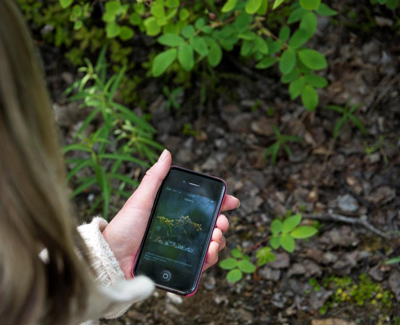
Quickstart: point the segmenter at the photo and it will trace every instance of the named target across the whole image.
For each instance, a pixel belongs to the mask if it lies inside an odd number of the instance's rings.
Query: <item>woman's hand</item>
[[[141,243],[147,225],[157,192],[163,180],[166,176],[171,166],[171,154],[165,149],[158,161],[148,170],[139,187],[126,202],[124,206],[102,233],[118,260],[126,279],[133,278],[131,274],[133,263]],[[225,247],[226,241],[223,233],[227,231],[229,227],[229,220],[222,214],[218,216],[216,226],[212,235],[212,240],[209,247],[204,268],[206,269],[218,262],[218,252]],[[221,211],[233,210],[239,206],[239,200],[232,196],[226,195]]]

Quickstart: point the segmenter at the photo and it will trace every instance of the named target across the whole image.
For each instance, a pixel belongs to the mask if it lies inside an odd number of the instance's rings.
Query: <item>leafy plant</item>
[[[370,0],[370,3],[373,4],[377,4],[386,5],[388,9],[394,10],[398,8],[399,7],[400,1],[398,0]]]
[[[276,164],[278,154],[281,148],[285,150],[289,157],[293,155],[292,151],[291,150],[287,144],[289,142],[301,142],[303,141],[300,137],[287,135],[283,135],[276,126],[272,126],[276,137],[276,141],[266,149],[265,153],[265,157],[271,156],[273,165],[274,164]]]
[[[387,148],[396,148],[393,144],[388,141],[384,135],[380,135],[377,141],[375,142],[370,146],[366,143],[365,144],[365,150],[368,157],[370,157],[373,153],[378,152],[381,154],[385,163],[388,163],[388,158],[385,152],[386,147]]]
[[[385,262],[385,264],[395,264],[400,263],[400,256],[396,257],[390,259]]]
[[[332,110],[342,114],[342,117],[337,121],[333,131],[333,137],[336,139],[338,136],[341,129],[345,123],[351,121],[363,134],[367,134],[368,133],[363,124],[354,114],[361,104],[356,104],[350,107],[349,106],[349,100],[344,107],[342,107],[334,105],[329,105],[325,106],[325,109]]]
[[[134,68],[134,63],[127,58],[132,52],[132,45],[139,43],[141,38],[134,35],[143,34],[157,41],[160,46],[149,52],[149,62],[142,65],[148,70],[148,76],[158,77],[164,74],[175,73],[175,82],[182,84],[190,78],[190,73],[196,73],[204,80],[213,75],[213,69],[218,66],[225,56],[226,52],[238,53],[245,62],[255,62],[255,69],[267,69],[277,64],[282,75],[281,82],[289,85],[289,93],[293,100],[300,96],[303,104],[310,112],[318,106],[318,94],[315,88],[324,88],[327,84],[327,80],[315,73],[328,67],[326,60],[320,52],[307,48],[306,44],[313,36],[317,27],[317,16],[333,16],[338,13],[319,0],[274,1],[272,5],[269,0],[231,0],[221,3],[211,0],[207,2],[184,3],[179,0],[155,0],[150,2],[121,0],[108,1],[84,0],[59,0],[59,2],[39,3],[32,0],[17,0],[27,18],[39,30],[46,26],[47,33],[38,33],[45,41],[58,47],[65,45],[68,50],[66,56],[75,64],[82,64],[85,54],[96,51],[104,44],[108,44],[111,52],[110,57],[116,70],[126,65],[127,72]],[[134,90],[136,83],[127,83]]]
[[[390,291],[383,288],[381,283],[375,283],[368,278],[366,274],[360,274],[358,281],[346,276],[342,278],[333,276],[323,279],[322,284],[324,288],[334,291],[333,295],[331,296],[320,310],[320,314],[325,314],[328,310],[334,306],[344,304],[354,304],[360,306],[373,305],[379,309],[383,315],[385,310],[391,310],[393,302],[395,303],[393,294]]]
[[[126,188],[130,186],[136,187],[139,183],[119,171],[122,163],[127,162],[144,167],[148,167],[147,161],[154,162],[157,155],[156,150],[162,150],[162,146],[152,140],[155,131],[153,127],[125,106],[115,101],[118,87],[125,72],[124,68],[107,80],[107,65],[105,59],[106,48],[103,48],[95,67],[89,60],[85,60],[88,65],[79,69],[84,75],[67,90],[65,94],[71,94],[69,101],[78,101],[81,107],[89,107],[93,109],[78,129],[74,138],[75,143],[64,147],[64,153],[79,152],[79,158],[67,158],[66,162],[72,167],[67,176],[67,182],[76,177],[77,186],[70,197],[72,198],[82,193],[91,187],[97,185],[100,189],[101,194],[94,200],[90,213],[102,203],[104,217],[107,218],[111,196],[115,194],[125,197],[129,197],[131,191]],[[96,132],[85,136],[85,130],[94,122],[99,125]],[[77,174],[84,169],[89,169],[92,176],[80,178]],[[135,155],[141,157],[136,159]]]
[[[174,89],[173,88],[172,92],[166,84],[163,88],[163,92],[167,99],[167,101],[165,107],[168,111],[172,107],[176,108],[174,109],[179,109],[180,107],[178,100],[179,95],[183,92],[183,88],[182,87],[178,87]]]
[[[281,247],[290,253],[294,252],[295,244],[295,240],[309,238],[315,235],[318,231],[314,226],[299,226],[303,217],[299,214],[289,216],[282,221],[279,219],[275,219],[271,224],[271,229],[272,235],[269,239],[270,246],[262,247],[256,254],[258,268],[268,263],[276,260],[276,256],[272,250]],[[256,266],[250,262],[250,256],[248,255],[240,249],[233,249],[231,252],[231,257],[222,260],[219,264],[221,268],[229,271],[226,277],[229,282],[233,283],[242,279],[244,273],[252,273],[256,271]]]
[[[295,239],[305,239],[313,236],[317,233],[317,229],[312,226],[299,226],[303,217],[300,213],[295,215],[291,216],[282,221],[279,219],[275,219],[271,224],[271,229],[272,235],[270,239],[270,244],[273,249],[277,249],[281,247],[288,252],[293,252],[295,247]]]
[[[229,271],[226,277],[227,280],[232,283],[236,282],[242,279],[244,273],[253,273],[256,269],[255,265],[250,262],[250,256],[246,255],[239,249],[234,249],[230,252],[232,257],[222,260],[219,264],[221,268]]]

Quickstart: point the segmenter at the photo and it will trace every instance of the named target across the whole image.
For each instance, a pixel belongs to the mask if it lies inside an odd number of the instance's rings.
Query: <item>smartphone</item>
[[[153,280],[158,288],[177,294],[185,296],[193,295],[197,290],[206,256],[218,215],[220,211],[226,191],[226,184],[222,179],[202,174],[176,166],[172,166],[161,186],[156,197],[147,228],[132,271],[133,276],[144,275]]]

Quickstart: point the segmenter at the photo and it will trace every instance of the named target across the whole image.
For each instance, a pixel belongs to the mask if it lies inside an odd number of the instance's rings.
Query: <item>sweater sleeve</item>
[[[92,261],[92,266],[96,274],[95,282],[100,285],[105,287],[109,287],[120,282],[126,281],[123,273],[117,260],[110,247],[103,237],[102,232],[108,224],[103,218],[95,217],[90,224],[85,224],[78,227],[79,232],[88,247],[90,260]],[[122,306],[120,305],[116,308],[108,312],[104,317],[107,318],[115,318],[121,316],[128,310],[132,303],[128,303]]]

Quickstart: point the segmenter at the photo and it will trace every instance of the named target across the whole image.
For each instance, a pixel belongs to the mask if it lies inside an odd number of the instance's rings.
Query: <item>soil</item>
[[[254,256],[258,246],[269,234],[269,223],[277,216],[285,215],[288,209],[311,217],[305,221],[310,224],[319,219],[319,234],[309,240],[299,241],[293,254],[278,251],[278,262],[263,267],[236,284],[229,284],[225,278],[227,272],[215,266],[204,273],[198,292],[194,297],[181,299],[157,290],[150,299],[132,307],[124,316],[116,320],[102,320],[101,324],[305,324],[317,324],[316,319],[340,319],[342,324],[396,324],[396,317],[400,317],[400,288],[399,264],[383,265],[384,260],[400,255],[400,182],[400,76],[399,72],[400,58],[398,17],[383,6],[372,6],[367,2],[334,1],[331,6],[341,13],[331,24],[327,18],[319,18],[318,33],[309,46],[324,53],[330,65],[325,74],[331,84],[320,92],[320,107],[330,104],[342,105],[361,103],[356,115],[369,131],[367,136],[349,122],[344,125],[338,139],[333,139],[332,132],[340,115],[336,112],[319,108],[313,113],[305,111],[298,100],[291,102],[286,86],[280,84],[278,70],[255,71],[245,67],[251,63],[230,60],[217,69],[219,83],[210,96],[213,105],[199,107],[194,95],[199,88],[196,82],[179,97],[182,109],[166,111],[161,84],[151,81],[142,85],[141,94],[150,101],[148,112],[136,107],[135,112],[151,113],[152,123],[158,131],[156,139],[172,152],[174,164],[221,177],[227,181],[229,193],[240,198],[241,208],[227,214],[231,224],[227,235],[227,248],[220,255],[220,259],[228,257],[230,249],[240,246]],[[311,278],[322,284],[324,278],[350,276],[357,285],[360,274],[367,274],[384,289],[392,291],[391,306],[383,309],[367,300],[362,307],[352,303],[338,303],[321,316],[320,309],[333,293],[326,289],[316,292],[309,283]],[[48,49],[42,47],[52,96],[60,107],[67,107],[60,93],[74,76],[66,64],[50,65],[55,55]],[[302,137],[305,142],[288,144],[294,153],[289,156],[280,150],[276,165],[264,157],[266,148],[276,141],[272,126],[277,125],[282,133]],[[77,199],[77,209],[84,221],[90,219],[85,213],[90,206],[87,193]],[[79,118],[75,116],[61,125],[65,138]],[[383,145],[368,156],[365,148],[376,143],[381,135]],[[190,124],[197,135],[185,135],[182,131],[186,122]],[[124,202],[113,202],[116,211]],[[143,176],[145,170],[139,168],[138,177]],[[365,226],[366,222],[373,227],[372,231]],[[57,118],[62,121],[64,110]],[[333,218],[333,214],[346,218]]]

